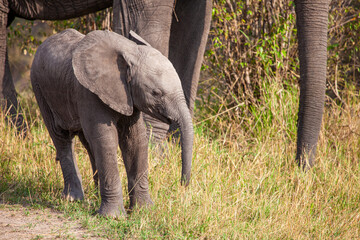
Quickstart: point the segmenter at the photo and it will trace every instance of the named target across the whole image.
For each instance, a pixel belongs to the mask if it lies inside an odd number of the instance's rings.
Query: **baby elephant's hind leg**
[[[74,148],[73,137],[69,133],[67,137],[61,138],[57,137],[53,137],[53,141],[57,152],[56,158],[60,163],[64,179],[64,189],[62,195],[62,197],[70,201],[81,200],[84,198],[84,194],[82,186],[81,176],[74,156]]]
[[[93,172],[93,179],[96,187],[98,187],[98,172],[97,170],[94,156],[89,144],[85,137],[83,132],[82,131],[78,133],[78,136],[81,142],[86,149],[88,153],[90,160]]]
[[[44,98],[41,91],[36,84],[33,84],[33,89],[42,115],[46,126],[54,144],[56,149],[56,158],[60,163],[63,174],[64,180],[64,190],[61,196],[71,201],[84,199],[84,194],[81,181],[81,177],[78,168],[74,155],[73,148],[73,135],[68,131],[62,129],[56,124],[55,119],[53,113]]]

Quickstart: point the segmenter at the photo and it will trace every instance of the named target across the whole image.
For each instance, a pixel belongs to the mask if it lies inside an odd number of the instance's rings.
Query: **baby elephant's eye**
[[[161,90],[159,89],[156,89],[152,90],[152,95],[156,97],[159,97],[163,95]]]

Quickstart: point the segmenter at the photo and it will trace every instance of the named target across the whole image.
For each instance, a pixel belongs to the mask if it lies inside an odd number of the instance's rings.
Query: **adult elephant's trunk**
[[[189,185],[191,174],[192,155],[193,143],[193,139],[194,137],[192,119],[189,110],[184,100],[180,102],[177,107],[173,108],[176,112],[174,122],[179,125],[181,138],[180,139],[182,154],[181,152],[182,160],[182,167],[181,184],[187,186]]]
[[[50,1],[36,0],[9,0],[9,6],[12,11],[16,16],[30,20],[38,19],[45,20],[55,20],[68,19],[77,17],[104,9],[112,6],[113,0],[89,0],[85,1],[81,0],[54,0]]]
[[[298,28],[300,70],[300,98],[298,118],[298,128],[297,151],[296,159],[300,165],[305,169],[313,165],[316,152],[316,147],[321,126],[324,105],[326,81],[327,45],[327,36],[328,14],[329,0],[296,0],[297,29]]]

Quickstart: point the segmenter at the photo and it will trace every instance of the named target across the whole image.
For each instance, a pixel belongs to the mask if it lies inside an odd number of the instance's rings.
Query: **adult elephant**
[[[128,37],[129,30],[133,30],[170,59],[179,74],[189,109],[192,114],[195,100],[201,66],[211,19],[211,0],[114,0],[114,31]],[[326,74],[326,54],[328,11],[330,0],[295,0],[296,8],[299,48],[300,72],[300,100],[298,117],[297,160],[300,165],[305,168],[312,165],[315,157],[316,147],[321,125],[324,105]],[[1,25],[0,58],[0,80],[3,91],[1,97],[17,105],[16,97],[8,66],[6,62],[6,32],[7,17],[15,15],[30,19],[61,19],[73,17],[103,8],[111,4],[111,1],[88,1],[84,2],[77,0],[51,1],[51,5],[40,0],[15,2],[3,0],[0,7],[2,16],[0,20]],[[147,122],[153,126],[153,134],[156,139],[162,139],[167,134],[169,126],[159,122],[147,116]],[[176,125],[169,128],[175,129]]]
[[[9,112],[15,125],[16,125],[18,129],[26,129],[23,123],[23,117],[18,107],[18,103],[13,81],[9,67],[7,49],[7,28],[16,17],[24,18],[30,20],[38,19],[39,20],[62,20],[77,17],[104,9],[111,6],[112,6],[113,0],[90,0],[86,1],[78,0],[54,0],[50,1],[38,0],[0,0],[0,106],[7,112]],[[17,118],[16,116],[19,110],[19,115]]]

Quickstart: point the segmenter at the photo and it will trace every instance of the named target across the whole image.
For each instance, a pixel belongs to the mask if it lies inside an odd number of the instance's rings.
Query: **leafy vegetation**
[[[149,159],[150,191],[156,206],[150,209],[137,209],[125,219],[114,220],[93,216],[100,203],[99,193],[94,187],[89,158],[77,138],[75,145],[86,198],[83,202],[70,203],[60,199],[63,182],[60,166],[55,160],[55,150],[41,118],[33,93],[29,90],[21,93],[21,101],[30,131],[25,139],[16,136],[14,128],[5,120],[3,111],[0,118],[0,202],[29,204],[34,208],[52,208],[81,221],[84,226],[100,236],[112,239],[120,238],[199,239],[354,239],[360,238],[360,161],[360,120],[359,57],[360,31],[359,4],[355,1],[333,1],[330,9],[328,83],[328,97],[319,141],[315,167],[306,172],[301,171],[295,164],[296,118],[298,103],[298,64],[297,59],[295,17],[293,3],[284,0],[272,1],[274,5],[267,5],[265,1],[248,1],[214,0],[213,25],[195,111],[195,136],[192,181],[187,190],[180,186],[180,148],[175,144],[170,144],[168,153],[163,157],[151,148]],[[119,157],[119,166],[125,198],[125,206],[129,206],[125,169]]]

